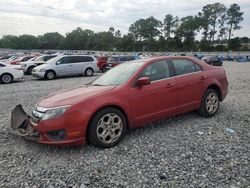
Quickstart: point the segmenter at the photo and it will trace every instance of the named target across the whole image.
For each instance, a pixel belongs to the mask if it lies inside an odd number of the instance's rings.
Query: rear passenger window
[[[175,69],[176,74],[177,76],[180,75],[186,74],[194,72],[196,72],[196,68],[193,62],[189,60],[172,60],[173,65]]]
[[[80,58],[79,62],[92,62],[95,60],[90,56],[79,56],[79,60]]]
[[[196,69],[196,71],[202,71],[201,67],[197,64],[194,64]]]
[[[128,58],[126,57],[120,57],[120,61],[128,61]]]
[[[153,81],[164,79],[170,77],[170,73],[167,61],[159,61],[151,64],[145,69],[144,70],[140,75],[140,77],[148,77]]]

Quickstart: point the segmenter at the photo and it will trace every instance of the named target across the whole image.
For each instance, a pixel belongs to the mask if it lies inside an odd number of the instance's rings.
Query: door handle
[[[67,65],[70,66],[74,66],[72,65]]]
[[[207,76],[203,75],[200,77],[200,80],[204,80],[207,79]]]
[[[167,83],[165,87],[166,88],[170,88],[175,86],[175,84],[173,83]]]

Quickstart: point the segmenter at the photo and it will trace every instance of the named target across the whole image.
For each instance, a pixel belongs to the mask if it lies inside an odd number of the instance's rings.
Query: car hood
[[[34,68],[35,70],[39,70],[45,68],[46,68],[50,65],[46,64],[41,64],[43,65],[40,65]]]
[[[69,89],[54,93],[51,94],[39,101],[38,106],[46,108],[49,108],[61,106],[73,105],[78,103],[92,96],[100,94],[111,90],[115,88],[115,86],[95,86],[85,85],[85,86],[72,89],[73,88]]]

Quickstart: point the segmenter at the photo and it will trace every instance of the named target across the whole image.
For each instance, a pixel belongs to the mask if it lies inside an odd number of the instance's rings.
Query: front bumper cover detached
[[[40,137],[39,132],[36,131],[32,128],[30,120],[31,118],[31,116],[24,111],[22,107],[22,105],[17,105],[11,113],[11,127],[14,132],[14,133],[18,135],[26,138],[30,140],[37,141],[39,138]]]

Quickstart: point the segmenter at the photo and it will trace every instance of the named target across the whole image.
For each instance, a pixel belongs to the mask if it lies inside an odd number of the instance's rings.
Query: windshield
[[[62,56],[57,56],[53,58],[52,58],[47,61],[46,60],[46,64],[57,62],[60,58],[61,59]]]
[[[91,85],[110,86],[117,86],[122,84],[128,81],[130,78],[138,69],[144,62],[145,61],[132,61],[134,62],[130,62],[122,64],[113,68],[104,74],[96,80],[95,81],[91,83]]]

